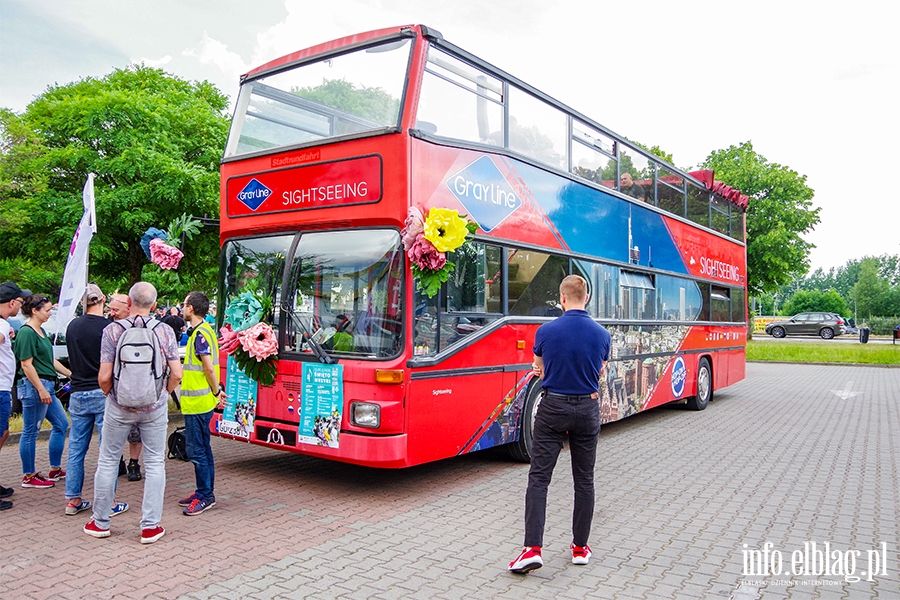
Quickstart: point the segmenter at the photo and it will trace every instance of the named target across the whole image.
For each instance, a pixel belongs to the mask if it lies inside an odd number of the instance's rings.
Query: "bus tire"
[[[699,362],[697,374],[696,389],[696,395],[688,399],[687,404],[687,409],[698,411],[704,410],[712,399],[713,395],[712,373],[710,363],[707,357],[702,357]]]
[[[518,440],[507,445],[507,450],[513,459],[520,462],[530,462],[534,421],[537,410],[541,400],[541,392],[540,379],[535,378],[529,385],[524,402],[520,423],[520,435]]]

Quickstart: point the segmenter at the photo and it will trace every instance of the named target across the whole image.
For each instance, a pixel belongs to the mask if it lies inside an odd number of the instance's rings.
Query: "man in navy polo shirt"
[[[560,301],[564,311],[563,315],[539,327],[535,336],[533,373],[542,379],[543,397],[535,417],[529,477],[525,501],[525,548],[509,566],[510,572],[527,573],[543,566],[541,551],[546,512],[547,491],[557,459],[565,440],[569,439],[575,494],[573,520],[572,563],[582,565],[588,564],[592,552],[587,544],[594,508],[594,469],[600,422],[598,391],[600,375],[604,361],[608,361],[611,338],[607,330],[593,320],[584,309],[587,301],[587,283],[581,276],[569,275],[560,284]]]

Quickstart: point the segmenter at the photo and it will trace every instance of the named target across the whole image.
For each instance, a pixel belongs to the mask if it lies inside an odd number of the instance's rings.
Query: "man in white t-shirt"
[[[11,392],[16,366],[15,357],[12,350],[12,328],[6,319],[18,313],[24,298],[31,295],[31,290],[22,290],[14,282],[3,282],[0,286],[0,450],[8,437],[9,433],[8,423],[11,412]],[[12,508],[13,503],[5,498],[12,496],[14,489],[0,486],[0,511]]]

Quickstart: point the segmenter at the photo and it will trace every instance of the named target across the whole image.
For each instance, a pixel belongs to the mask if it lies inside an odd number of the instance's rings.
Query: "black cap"
[[[0,304],[9,302],[12,300],[19,298],[25,298],[32,295],[31,290],[22,290],[16,283],[7,281],[0,284]]]

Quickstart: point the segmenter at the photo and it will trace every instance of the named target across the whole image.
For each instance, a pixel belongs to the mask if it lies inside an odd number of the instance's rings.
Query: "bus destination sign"
[[[382,198],[382,161],[380,156],[375,155],[352,159],[299,166],[230,178],[226,185],[227,213],[229,217],[235,217],[377,202]]]

